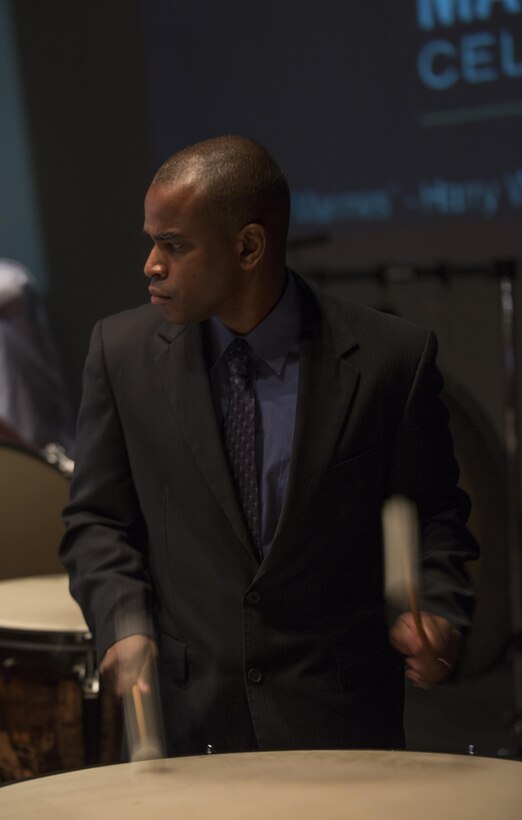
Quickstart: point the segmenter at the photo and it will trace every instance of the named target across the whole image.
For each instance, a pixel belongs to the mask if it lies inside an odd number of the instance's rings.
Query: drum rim
[[[94,641],[91,632],[87,629],[83,632],[76,630],[60,629],[54,630],[20,629],[0,627],[0,652],[4,650],[39,651],[75,652],[82,653],[94,646]]]
[[[51,462],[46,458],[44,453],[35,447],[28,443],[22,442],[17,442],[0,436],[0,449],[6,449],[13,450],[23,455],[25,455],[49,467],[59,474],[65,477],[63,473],[56,464]]]

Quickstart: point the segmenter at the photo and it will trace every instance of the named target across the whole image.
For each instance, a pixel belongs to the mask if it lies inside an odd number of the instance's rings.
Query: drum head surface
[[[176,818],[180,820],[208,820],[211,816],[223,820],[321,820],[420,820],[519,820],[522,794],[522,769],[519,763],[485,758],[423,753],[369,751],[300,751],[253,753],[182,758],[107,766],[47,777],[4,787],[0,792],[0,816],[5,820],[17,818],[47,820],[70,816],[78,820],[89,820],[102,815],[113,820],[145,820],[149,818]]]
[[[36,632],[83,633],[88,631],[81,610],[69,593],[67,574],[24,578],[0,581],[0,629],[20,630]]]

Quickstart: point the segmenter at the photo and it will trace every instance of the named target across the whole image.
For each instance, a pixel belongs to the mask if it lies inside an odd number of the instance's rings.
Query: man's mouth
[[[170,297],[155,288],[149,287],[149,291],[151,299],[151,304],[163,304],[169,301]]]

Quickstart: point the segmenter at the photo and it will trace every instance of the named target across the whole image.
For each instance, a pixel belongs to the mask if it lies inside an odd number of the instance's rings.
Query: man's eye
[[[175,253],[180,252],[183,248],[183,247],[182,243],[172,243],[168,242],[170,243],[166,243],[165,247],[167,251],[171,253]]]

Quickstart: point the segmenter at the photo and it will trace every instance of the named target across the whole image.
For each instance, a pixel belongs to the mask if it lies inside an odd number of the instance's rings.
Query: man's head
[[[168,159],[155,175],[145,200],[145,231],[155,243],[145,267],[145,273],[151,280],[150,290],[153,303],[161,306],[167,319],[177,322],[200,321],[215,315],[237,332],[246,333],[267,315],[279,297],[284,283],[285,248],[289,217],[289,190],[285,177],[268,152],[256,143],[243,137],[218,137],[190,146]]]
[[[153,179],[153,185],[169,185],[188,178],[197,184],[205,198],[205,215],[216,225],[227,231],[235,233],[248,223],[256,223],[265,227],[270,236],[270,241],[284,253],[288,230],[290,211],[290,193],[286,177],[267,150],[253,140],[239,136],[222,136],[202,141],[179,151],[164,162]]]

